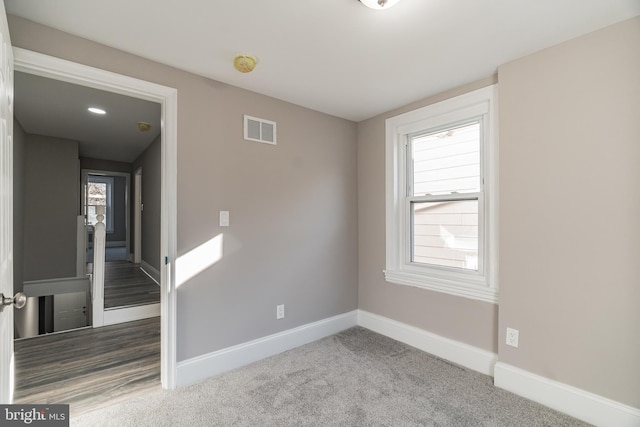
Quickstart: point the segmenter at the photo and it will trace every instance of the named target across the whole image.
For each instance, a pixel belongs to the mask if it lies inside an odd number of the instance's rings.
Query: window
[[[495,85],[388,119],[386,125],[387,256],[385,278],[389,282],[420,287],[483,301],[497,302],[497,226],[496,222],[497,184],[497,161]]]
[[[105,220],[104,220],[106,231],[112,234],[113,230],[113,192],[114,178],[106,176],[88,175],[87,192],[87,224],[94,225],[97,223],[95,206],[106,206]]]

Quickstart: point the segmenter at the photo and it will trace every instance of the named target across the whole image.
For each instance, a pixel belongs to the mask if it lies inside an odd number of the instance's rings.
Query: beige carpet
[[[71,419],[71,426],[360,426],[581,426],[586,424],[493,386],[492,378],[463,368],[357,326],[338,334],[191,386],[174,391],[160,391]]]

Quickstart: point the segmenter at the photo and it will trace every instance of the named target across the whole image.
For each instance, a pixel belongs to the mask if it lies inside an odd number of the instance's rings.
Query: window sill
[[[386,281],[391,283],[416,287],[433,291],[485,302],[496,304],[498,303],[498,293],[497,289],[481,285],[467,284],[456,281],[400,271],[385,270],[384,272]]]

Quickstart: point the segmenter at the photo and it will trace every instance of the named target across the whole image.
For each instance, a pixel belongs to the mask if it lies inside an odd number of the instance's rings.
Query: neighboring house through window
[[[496,86],[491,86],[388,119],[386,123],[386,156],[387,256],[385,277],[388,282],[415,286],[488,302],[497,302],[497,181]]]
[[[114,231],[113,218],[113,196],[114,178],[108,176],[88,175],[87,190],[87,223],[94,226],[97,222],[96,215],[96,206],[105,206],[105,217],[104,221],[107,233],[111,233]]]

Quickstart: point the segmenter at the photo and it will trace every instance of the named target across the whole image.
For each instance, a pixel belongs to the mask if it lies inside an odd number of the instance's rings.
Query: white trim
[[[99,295],[95,296],[92,294],[91,300],[92,304],[91,307],[92,323],[92,327],[96,328],[104,326],[104,295]]]
[[[89,275],[77,277],[61,278],[27,281],[23,281],[23,292],[29,297],[36,297],[81,292],[91,292],[91,283]]]
[[[386,130],[385,155],[386,235],[386,259],[385,278],[387,282],[418,287],[476,300],[493,303],[498,303],[497,265],[498,261],[498,223],[497,219],[498,201],[498,182],[497,85],[492,85],[437,103],[430,105],[387,119],[385,123]],[[480,116],[483,124],[482,164],[483,188],[482,194],[478,196],[479,204],[487,203],[479,212],[481,246],[478,253],[482,263],[477,272],[434,266],[421,265],[411,262],[406,246],[410,230],[410,216],[407,210],[406,179],[406,143],[411,133],[465,121]]]
[[[139,167],[134,173],[134,223],[133,230],[134,228],[133,245],[133,262],[139,264],[141,263],[141,225],[142,203],[141,193],[142,179],[142,167]]]
[[[161,276],[159,271],[145,261],[143,259],[140,264],[140,268],[142,271],[144,273],[150,278],[157,284],[161,284],[160,283]]]
[[[94,88],[150,101],[162,103],[166,97],[170,97],[177,89],[100,69],[17,47],[13,47],[15,70],[70,83]]]
[[[400,322],[362,310],[355,310],[350,312],[244,343],[178,362],[177,367],[177,386],[182,387],[257,361],[328,336],[358,325],[416,348],[486,375],[493,375],[493,368],[497,360],[496,354],[467,344],[452,340]]]
[[[208,378],[280,353],[309,343],[356,326],[358,317],[357,310],[305,325],[248,342],[182,361],[178,363],[177,374],[177,384],[181,387],[201,381]]]
[[[493,375],[493,369],[497,359],[497,354],[457,341],[437,335],[419,328],[362,310],[358,310],[358,325],[416,348],[486,375]]]
[[[495,373],[494,382],[495,386],[506,390],[592,424],[602,427],[640,427],[640,409],[625,405],[584,390],[555,381],[546,378],[499,361],[495,367]]]
[[[161,186],[161,254],[167,261],[161,272],[161,377],[163,388],[172,389],[176,387],[176,317],[177,297],[175,287],[175,274],[171,266],[176,258],[177,249],[177,125],[178,121],[177,110],[177,90],[169,87],[110,72],[19,48],[13,47],[15,70],[107,91],[160,103],[161,107],[161,145],[162,149]]]
[[[111,325],[160,316],[161,312],[160,303],[148,304],[130,307],[111,309],[104,309],[104,317],[103,324],[104,326]]]
[[[177,387],[177,295],[174,264],[177,257],[177,155],[178,91],[171,88],[171,92],[166,94],[162,103],[163,127],[161,135],[161,164],[161,257],[164,253],[164,262],[161,261],[161,321],[162,341],[161,362],[162,376],[161,380],[163,388],[170,389]]]
[[[467,284],[463,285],[456,281],[446,278],[439,278],[435,276],[430,278],[428,285],[425,285],[423,277],[418,275],[404,272],[392,271],[384,270],[385,281],[397,284],[425,288],[433,291],[437,291],[460,297],[491,303],[497,303],[498,299],[498,290],[481,285],[477,285]]]
[[[104,294],[105,268],[105,246],[106,234],[105,225],[102,221],[98,221],[94,226],[94,231],[93,240],[94,244],[93,249],[93,268],[91,276],[91,299],[92,325],[94,328],[104,326]]]

